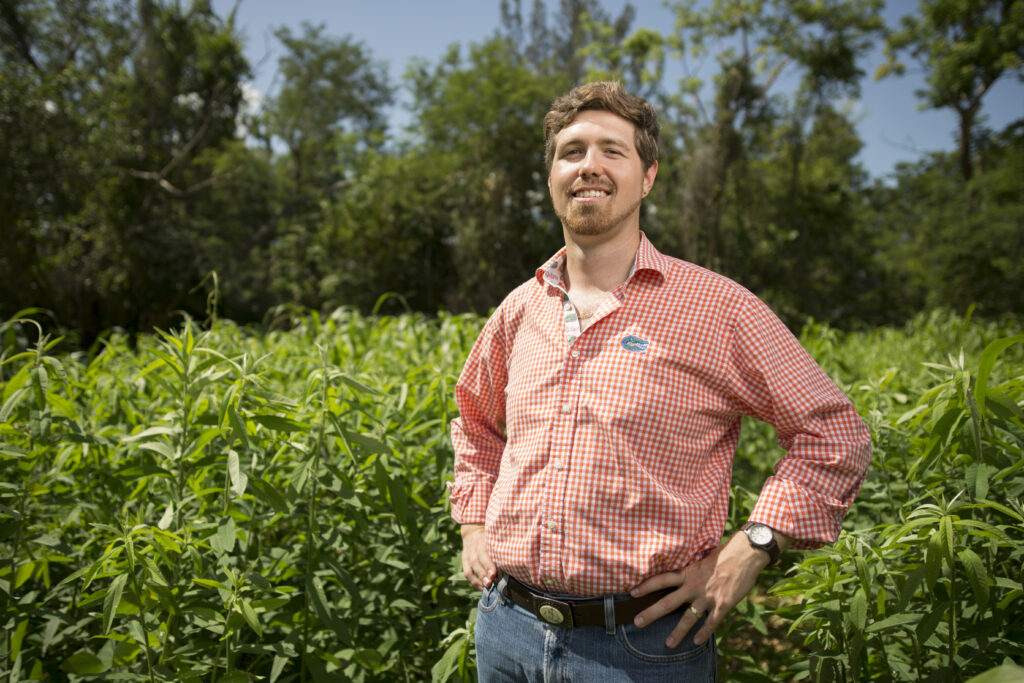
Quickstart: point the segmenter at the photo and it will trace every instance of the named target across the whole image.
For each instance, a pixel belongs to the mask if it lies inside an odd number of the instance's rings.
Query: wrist
[[[787,538],[770,527],[761,523],[748,521],[740,529],[746,537],[750,547],[767,559],[765,566],[778,566],[781,562],[781,552],[788,545]]]

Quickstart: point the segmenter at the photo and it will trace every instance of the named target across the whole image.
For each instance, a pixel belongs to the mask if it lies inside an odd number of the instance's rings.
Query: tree
[[[332,208],[352,181],[352,175],[363,154],[374,151],[384,143],[385,124],[384,109],[393,99],[384,64],[375,62],[363,44],[349,37],[336,38],[325,35],[323,25],[302,24],[302,34],[297,36],[284,26],[275,33],[286,49],[277,66],[282,80],[281,90],[266,103],[263,129],[269,147],[280,142],[287,154],[276,159],[284,202],[275,218],[263,225],[253,246],[267,248],[272,286],[282,300],[315,308],[323,301],[318,284],[336,269],[349,267],[345,255],[317,250],[318,235],[330,220]]]
[[[540,74],[521,59],[514,46],[505,39],[495,38],[483,44],[471,46],[465,59],[455,45],[434,69],[422,62],[414,65],[407,74],[416,115],[411,131],[417,146],[416,154],[434,159],[438,173],[435,182],[448,189],[450,226],[443,239],[451,250],[453,266],[457,274],[457,290],[449,294],[445,304],[456,309],[472,308],[482,312],[496,305],[509,290],[523,281],[560,243],[560,233],[548,203],[543,152],[542,121],[551,101],[565,85],[564,76]]]
[[[452,217],[461,201],[461,188],[455,185],[458,175],[454,173],[448,159],[427,148],[413,148],[398,154],[371,152],[364,156],[351,183],[336,202],[311,247],[321,253],[338,255],[335,267],[326,272],[319,282],[319,293],[326,306],[350,305],[368,311],[375,309],[382,296],[394,293],[402,298],[387,298],[377,310],[384,313],[399,313],[411,310],[435,313],[447,307],[458,287],[451,236],[456,232]]]
[[[694,74],[684,81],[682,93],[672,102],[682,146],[686,153],[676,197],[681,233],[679,242],[684,258],[729,271],[728,244],[736,236],[723,234],[724,201],[730,184],[751,176],[736,167],[769,152],[773,127],[788,117],[791,136],[800,139],[815,114],[828,110],[827,102],[842,94],[857,94],[861,72],[857,64],[881,26],[879,2],[780,0],[716,1],[707,6],[688,0],[672,4],[677,14],[677,28],[669,43],[681,53],[701,61],[712,56],[717,66],[712,96],[705,95],[704,82]],[[791,101],[773,92],[785,71],[796,69],[800,75],[799,85]],[[791,146],[793,187],[798,187],[802,162],[799,145]]]
[[[601,61],[602,57],[594,47],[595,43],[610,45],[625,38],[635,18],[635,8],[628,2],[624,5],[619,16],[613,20],[598,0],[560,0],[554,15],[550,16],[543,0],[534,0],[528,23],[524,21],[521,0],[501,0],[501,26],[497,35],[506,40],[513,50],[517,60],[522,60],[547,75],[559,74],[571,85],[578,85],[586,79],[593,80],[592,74],[587,73],[594,59]]]
[[[363,146],[377,147],[382,143],[385,126],[384,108],[392,103],[392,92],[384,63],[374,62],[365,46],[351,37],[335,38],[324,35],[325,25],[314,26],[303,21],[301,35],[297,36],[287,27],[281,27],[275,33],[287,52],[279,60],[278,71],[283,83],[279,92],[269,100],[265,109],[268,134],[285,144],[297,190],[307,185],[317,192],[322,192],[343,178],[344,165]]]
[[[919,163],[902,165],[896,170],[896,186],[877,186],[871,193],[872,210],[868,215],[876,235],[876,248],[885,277],[883,289],[897,293],[891,304],[901,315],[927,308],[948,308],[961,311],[975,304],[979,313],[994,316],[1009,312],[1024,313],[1024,207],[1020,199],[1024,194],[1024,130],[1017,123],[988,142],[989,168],[966,185],[962,176],[957,153],[935,152]]]
[[[136,330],[166,322],[173,309],[187,307],[191,285],[199,279],[187,202],[219,181],[195,161],[205,152],[233,138],[242,77],[248,69],[232,25],[217,18],[205,2],[186,7],[141,0],[134,11],[129,2],[6,2],[0,15],[4,36],[3,77],[15,96],[2,98],[5,122],[0,153],[15,201],[0,204],[4,229],[14,232],[15,258],[0,262],[5,290],[5,306],[41,305],[52,309],[61,323],[93,335],[113,324]],[[28,279],[32,288],[16,285]]]
[[[1024,4],[1016,0],[918,0],[918,14],[902,16],[899,30],[891,33],[886,40],[887,60],[876,73],[875,78],[905,74],[906,66],[898,57],[908,52],[926,72],[926,87],[916,92],[927,108],[952,108],[958,117],[959,169],[964,181],[970,181],[981,167],[975,156],[978,118],[985,96],[999,79],[1005,76],[1024,77]]]

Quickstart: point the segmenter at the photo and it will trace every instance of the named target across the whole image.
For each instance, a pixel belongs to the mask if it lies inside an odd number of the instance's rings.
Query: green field
[[[0,603],[1,609],[0,680],[285,681],[405,681],[473,677],[470,614],[475,598],[459,569],[457,528],[447,515],[445,483],[453,468],[447,425],[455,413],[451,390],[483,320],[475,316],[368,317],[341,308],[328,316],[289,313],[263,330],[241,328],[226,320],[189,324],[135,339],[109,334],[90,352],[64,352],[57,339],[36,340],[36,326],[24,320],[3,323],[0,374]],[[838,544],[800,556],[765,575],[760,587],[719,632],[723,681],[829,680],[963,681],[1005,662],[1024,664],[1024,453],[1024,336],[1019,321],[988,322],[938,313],[919,317],[903,328],[846,333],[820,325],[804,328],[800,340],[858,406],[876,438],[873,465]],[[770,429],[751,423],[738,452],[731,525],[743,520],[779,453]]]

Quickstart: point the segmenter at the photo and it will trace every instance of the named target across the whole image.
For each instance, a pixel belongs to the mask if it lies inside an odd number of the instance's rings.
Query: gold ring
[[[691,604],[689,608],[690,611],[699,618],[703,615],[703,612],[698,610]]]

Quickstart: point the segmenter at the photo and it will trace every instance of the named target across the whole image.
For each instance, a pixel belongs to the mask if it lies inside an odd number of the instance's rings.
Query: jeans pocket
[[[643,628],[638,628],[632,624],[623,624],[616,628],[616,640],[623,649],[637,659],[652,663],[676,663],[694,660],[703,657],[710,657],[709,666],[714,668],[714,638],[698,646],[693,641],[693,636],[699,628],[699,624],[691,629],[681,643],[674,648],[669,648],[665,643],[666,639],[679,620],[679,614],[670,614]]]
[[[502,597],[497,588],[497,584],[493,582],[490,586],[485,587],[481,595],[478,605],[478,611],[488,613],[492,612],[502,603]]]

